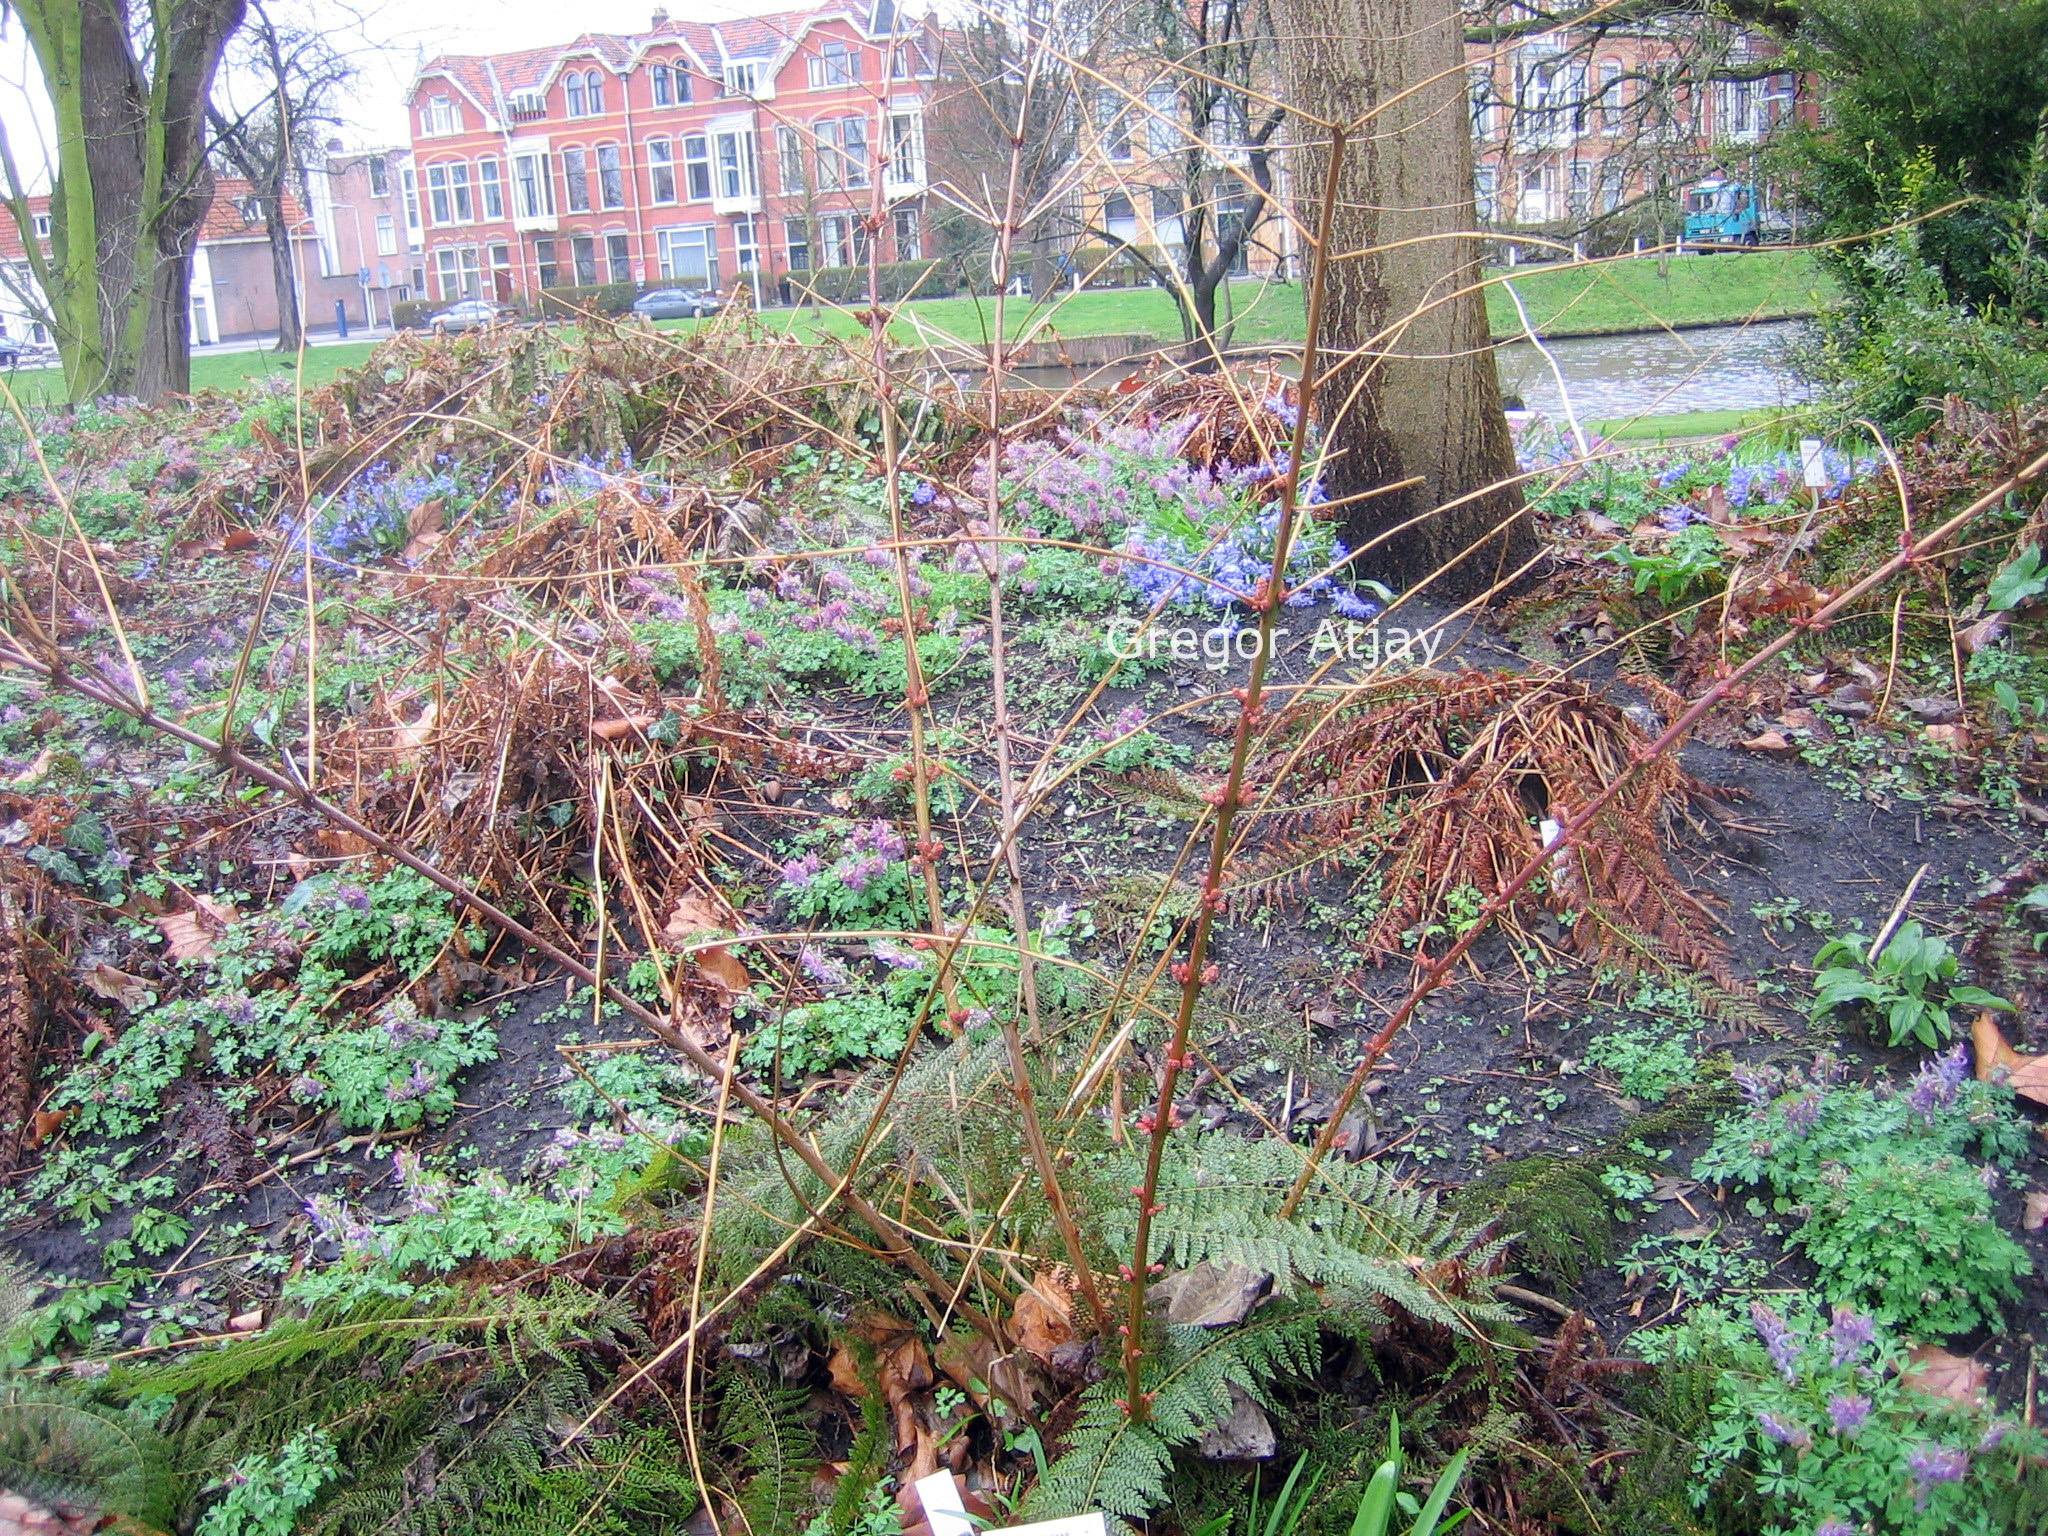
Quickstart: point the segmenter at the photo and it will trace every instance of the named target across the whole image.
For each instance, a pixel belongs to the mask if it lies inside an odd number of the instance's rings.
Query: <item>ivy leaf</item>
[[[2011,610],[2048,592],[2048,569],[2043,569],[2043,552],[2041,544],[2029,546],[1998,572],[1988,585],[1985,599],[1987,608],[2000,611]]]

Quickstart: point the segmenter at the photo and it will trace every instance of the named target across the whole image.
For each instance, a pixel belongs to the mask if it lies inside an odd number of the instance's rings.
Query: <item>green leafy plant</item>
[[[298,1433],[274,1453],[255,1453],[234,1463],[223,1483],[219,1499],[208,1508],[195,1529],[195,1536],[293,1536],[302,1512],[312,1505],[341,1471],[333,1438],[323,1429],[316,1427]]]
[[[2033,1525],[2013,1522],[2029,1479],[2027,1461],[2043,1449],[2039,1433],[1981,1403],[1960,1403],[1928,1395],[1903,1373],[1905,1346],[1874,1318],[1839,1305],[1828,1318],[1804,1292],[1770,1305],[1757,1300],[1744,1311],[1727,1302],[1696,1308],[1683,1325],[1636,1335],[1642,1356],[1667,1371],[1702,1364],[1715,1371],[1709,1426],[1695,1456],[1692,1503],[1703,1510],[1730,1477],[1753,1478],[1768,1517],[1760,1536],[1810,1536],[1814,1533],[1882,1532],[1887,1536],[1997,1536]]]
[[[1987,609],[1999,611],[2013,610],[2048,593],[2048,561],[2044,561],[2043,547],[2037,543],[2026,547],[1993,576],[1984,595]]]
[[[1612,1072],[1628,1095],[1652,1103],[1663,1102],[1674,1090],[1697,1079],[1698,1061],[1688,1039],[1650,1023],[1625,1025],[1597,1037],[1586,1046],[1586,1063]]]
[[[1816,955],[1815,995],[1809,1012],[1817,1020],[1840,1007],[1855,1004],[1866,1006],[1885,1023],[1888,1045],[1897,1046],[1912,1040],[1931,1048],[1945,1043],[1955,1032],[1950,1007],[2011,1009],[2011,1003],[1979,987],[1953,984],[1960,962],[1943,939],[1927,933],[1918,921],[1907,921],[1873,957],[1868,939],[1852,933],[1827,941]]]
[[[1994,1223],[1986,1170],[1967,1155],[2010,1160],[2025,1146],[2025,1129],[2012,1112],[2009,1091],[1969,1080],[1961,1047],[1922,1068],[1907,1092],[1836,1085],[1825,1062],[1814,1076],[1787,1079],[1782,1092],[1756,1074],[1741,1074],[1750,1107],[1724,1122],[1692,1171],[1701,1179],[1766,1186],[1776,1194],[1776,1212],[1801,1220],[1790,1240],[1820,1267],[1815,1288],[1829,1301],[1868,1308],[1888,1323],[1922,1337],[1946,1336],[1998,1322],[2000,1303],[2018,1296],[2017,1277],[2031,1270],[2026,1252]]]
[[[1393,1536],[1397,1510],[1412,1521],[1406,1528],[1406,1536],[1440,1536],[1462,1524],[1469,1511],[1461,1511],[1445,1520],[1445,1511],[1463,1476],[1470,1457],[1469,1447],[1453,1455],[1424,1502],[1399,1487],[1404,1467],[1398,1416],[1390,1418],[1386,1453],[1368,1484],[1350,1528],[1350,1536]]]
[[[1654,588],[1658,603],[1666,608],[1680,604],[1695,587],[1724,572],[1725,543],[1710,525],[1695,524],[1682,529],[1653,549],[1638,551],[1624,544],[1606,552],[1606,556],[1633,572],[1633,591],[1640,595]]]

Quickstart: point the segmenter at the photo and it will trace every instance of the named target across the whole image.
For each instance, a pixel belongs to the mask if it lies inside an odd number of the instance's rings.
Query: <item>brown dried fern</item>
[[[1468,671],[1406,677],[1371,688],[1359,704],[1337,711],[1305,701],[1278,722],[1286,744],[1261,765],[1260,779],[1273,781],[1272,813],[1261,820],[1264,850],[1247,861],[1232,890],[1239,902],[1287,895],[1316,875],[1364,857],[1380,859],[1382,909],[1367,936],[1367,948],[1388,956],[1443,930],[1447,896],[1462,886],[1491,898],[1540,847],[1544,822],[1563,822],[1616,778],[1648,739],[1620,707],[1581,682],[1565,677]],[[1643,956],[1624,936],[1639,935],[1660,958],[1728,980],[1726,948],[1705,899],[1683,888],[1661,851],[1666,821],[1679,804],[1701,789],[1671,758],[1645,763],[1631,795],[1613,805],[1554,867],[1545,904],[1566,920],[1572,944],[1584,957],[1634,967]]]

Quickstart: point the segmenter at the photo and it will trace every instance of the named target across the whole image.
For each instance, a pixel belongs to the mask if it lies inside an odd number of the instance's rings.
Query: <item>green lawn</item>
[[[1511,280],[1540,334],[1557,336],[1599,334],[1675,325],[1722,323],[1810,314],[1826,302],[1832,286],[1805,252],[1754,252],[1493,270],[1489,274],[1488,313],[1495,336],[1520,335],[1521,323],[1503,283]],[[1006,306],[1005,327],[1011,337],[1145,335],[1172,343],[1181,333],[1174,304],[1165,290],[1144,288],[1062,294],[1041,303],[1014,299]],[[1298,287],[1245,279],[1230,286],[1239,346],[1298,344],[1304,328],[1303,294]],[[956,298],[912,302],[899,306],[893,334],[906,343],[915,343],[920,331],[980,343],[994,333],[993,306],[985,299]],[[798,334],[854,338],[861,330],[849,313],[778,310],[764,313],[767,324]]]
[[[1489,274],[1488,311],[1496,336],[1519,335],[1521,326],[1502,281],[1512,281],[1538,331],[1547,336],[1599,334],[1671,325],[1739,322],[1810,313],[1824,304],[1832,290],[1817,265],[1802,251],[1757,252],[1500,269]],[[1176,342],[1181,331],[1172,300],[1163,289],[1087,290],[1046,301],[1011,300],[1005,307],[1005,328],[1012,337],[1045,339],[1124,334]],[[1304,329],[1303,295],[1297,286],[1246,280],[1230,285],[1229,304],[1237,319],[1236,345],[1297,345]],[[899,304],[891,332],[906,347],[935,336],[971,343],[983,342],[994,330],[994,308],[987,299],[949,298]],[[235,388],[264,375],[296,372],[300,359],[264,351],[205,355],[193,360],[194,388]],[[844,311],[770,310],[761,315],[764,325],[807,338],[856,338],[862,328]],[[303,363],[306,382],[320,383],[369,356],[369,342],[309,348]],[[11,384],[24,398],[43,398],[57,392],[55,369],[12,375]],[[686,329],[700,322],[681,321],[664,324]]]

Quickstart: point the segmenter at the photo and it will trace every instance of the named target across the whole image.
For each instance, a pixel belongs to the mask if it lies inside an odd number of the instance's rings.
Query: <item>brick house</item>
[[[426,297],[423,234],[417,195],[408,192],[409,147],[345,151],[338,141],[330,144],[321,165],[307,169],[308,199],[314,226],[346,285],[345,299],[351,324],[384,325],[390,321],[392,305]],[[313,321],[323,325],[331,320],[331,301]]]
[[[212,199],[193,254],[189,290],[189,337],[194,346],[277,335],[279,310],[268,239],[258,204],[247,181],[216,176]],[[353,274],[340,267],[336,248],[325,239],[320,218],[288,195],[286,215],[302,312],[309,327],[331,324],[335,300],[361,299]],[[41,301],[14,219],[0,215],[0,336],[47,345],[50,339]],[[38,239],[47,240],[48,197],[39,193],[28,200]]]
[[[1649,199],[1671,204],[1691,183],[1716,173],[1756,181],[1758,151],[1774,130],[1790,119],[1813,121],[1819,111],[1811,81],[1791,70],[1772,70],[1780,50],[1773,40],[1695,24],[1689,28],[1650,25],[1546,32],[1503,47],[1469,45],[1478,217],[1492,226],[1579,229]]]
[[[560,46],[495,55],[438,57],[422,67],[406,98],[413,130],[409,161],[398,168],[400,203],[417,218],[418,254],[407,266],[413,296],[446,303],[464,297],[527,298],[544,289],[609,283],[719,288],[749,281],[772,303],[793,271],[865,263],[877,237],[886,261],[927,255],[923,116],[934,74],[935,36],[925,21],[904,19],[892,0],[854,0],[844,5],[710,24],[678,21],[656,9],[644,34],[586,34]]]

